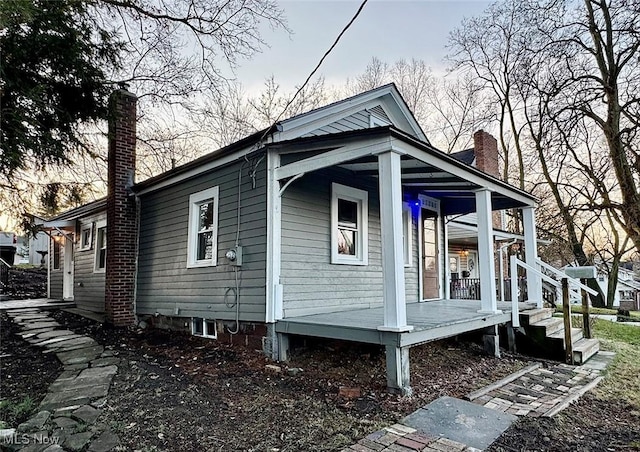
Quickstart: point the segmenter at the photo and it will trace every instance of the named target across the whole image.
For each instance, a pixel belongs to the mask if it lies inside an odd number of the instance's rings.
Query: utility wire
[[[277,124],[280,119],[316,73],[324,61],[337,45],[343,36],[359,16],[365,6],[368,2],[368,0],[363,0],[355,14],[342,30],[337,37],[329,49],[324,54],[310,74],[285,106],[281,113],[277,116],[272,125],[268,128],[258,142],[262,142],[271,128]]]

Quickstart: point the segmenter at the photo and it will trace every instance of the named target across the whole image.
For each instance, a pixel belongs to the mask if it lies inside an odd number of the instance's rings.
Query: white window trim
[[[368,192],[332,182],[331,213],[331,264],[356,265],[360,265],[364,266],[368,265]],[[343,255],[338,253],[338,198],[357,203],[358,207],[358,219],[360,223],[356,237],[356,248],[357,252],[356,256],[351,256]]]
[[[106,249],[105,252],[105,265],[102,269],[98,267],[99,260],[99,256],[100,248],[97,241],[99,236],[100,229],[105,228],[107,225],[106,221],[96,222],[95,233],[95,241],[94,260],[93,273],[106,273]],[[106,228],[104,233],[106,234]]]
[[[209,319],[204,318],[192,317],[191,324],[191,333],[195,336],[213,339],[217,339],[217,324],[215,320]],[[197,321],[202,321],[202,334],[198,334],[196,331],[195,325]],[[208,324],[209,322],[213,323],[213,332],[209,331]]]
[[[218,235],[218,216],[219,194],[219,186],[213,187],[190,195],[189,202],[189,218],[188,231],[187,254],[187,268],[193,268],[215,266],[217,265]],[[212,258],[205,260],[197,260],[197,241],[198,233],[197,229],[199,220],[198,216],[199,212],[197,206],[204,201],[209,199],[213,199],[214,206],[213,213],[213,223],[212,230],[213,242]]]
[[[413,215],[411,205],[408,203],[403,203],[403,226],[404,230],[403,239],[403,248],[404,267],[407,268],[412,266],[413,250],[412,248],[413,244]],[[404,254],[404,250],[408,251]]]
[[[90,250],[92,248],[94,236],[93,238],[93,223],[89,223],[87,224],[82,224],[81,226],[80,233],[80,237],[79,250],[82,251]],[[88,230],[89,232],[89,240],[88,244],[84,245],[82,242],[84,236],[84,232]]]

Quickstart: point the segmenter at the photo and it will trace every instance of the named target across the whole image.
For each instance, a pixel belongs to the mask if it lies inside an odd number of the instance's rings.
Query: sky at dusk
[[[344,36],[320,69],[328,84],[342,85],[348,77],[352,77],[362,72],[373,56],[391,64],[399,59],[422,59],[436,71],[444,69],[443,58],[449,32],[459,25],[463,18],[480,14],[491,3],[486,1],[443,1],[421,0],[408,1],[370,0],[356,21]],[[270,46],[251,60],[242,62],[242,66],[237,70],[237,76],[248,91],[260,90],[264,79],[273,74],[276,81],[289,90],[301,84],[357,10],[361,1],[296,0],[281,2],[291,30],[291,36],[282,30],[263,29],[263,37]]]

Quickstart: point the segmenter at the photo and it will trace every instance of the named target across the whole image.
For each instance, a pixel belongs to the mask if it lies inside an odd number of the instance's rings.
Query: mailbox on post
[[[577,279],[591,279],[597,277],[597,271],[595,266],[581,266],[579,267],[565,267],[564,271],[567,276]]]

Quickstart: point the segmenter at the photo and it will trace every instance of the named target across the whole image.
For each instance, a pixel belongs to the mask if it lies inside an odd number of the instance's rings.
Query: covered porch
[[[390,126],[369,129],[277,143],[269,165],[269,200],[275,213],[269,227],[267,287],[267,321],[275,323],[280,359],[286,358],[287,334],[295,334],[376,343],[386,346],[388,387],[405,393],[410,391],[408,349],[414,345],[470,331],[486,329],[495,338],[496,325],[511,322],[517,324],[519,303],[498,303],[495,265],[479,265],[480,292],[479,300],[456,300],[450,292],[450,279],[446,219],[474,212],[477,217],[477,246],[478,262],[495,263],[493,211],[517,208],[523,211],[526,262],[536,263],[535,197],[450,157],[426,143]],[[344,265],[332,272],[342,276],[366,267],[381,276],[377,297],[366,294],[365,309],[346,300],[340,304],[330,303],[331,295],[318,292],[315,305],[300,315],[286,308],[282,292],[290,294],[295,288],[283,285],[281,251],[281,198],[293,183],[326,168],[336,168],[355,181],[364,181],[373,186],[379,203],[369,215],[379,214],[379,262],[374,269],[364,258],[355,265]],[[403,221],[407,206],[411,209],[412,222],[417,226],[418,257],[415,269],[406,260],[407,223]],[[407,295],[405,271],[416,270],[419,275],[419,293]],[[529,277],[529,302],[541,298],[541,277],[532,273]],[[320,270],[335,262],[323,262],[320,254],[312,261]],[[306,296],[316,295],[305,286]],[[331,232],[334,236],[339,232],[333,224]],[[331,253],[343,251],[331,249]]]
[[[287,344],[287,335],[295,335],[343,340],[382,345],[386,348],[388,381],[389,387],[401,391],[407,391],[410,387],[409,356],[408,349],[413,346],[470,332],[482,330],[491,342],[497,347],[497,326],[511,322],[513,307],[512,303],[498,303],[496,313],[481,313],[481,302],[472,300],[459,300],[450,299],[406,304],[406,320],[414,328],[404,331],[390,331],[379,328],[384,320],[384,307],[336,312],[295,317],[279,320],[276,324],[276,332],[280,335],[281,359],[286,361]],[[535,303],[518,303],[518,312],[536,308]]]

